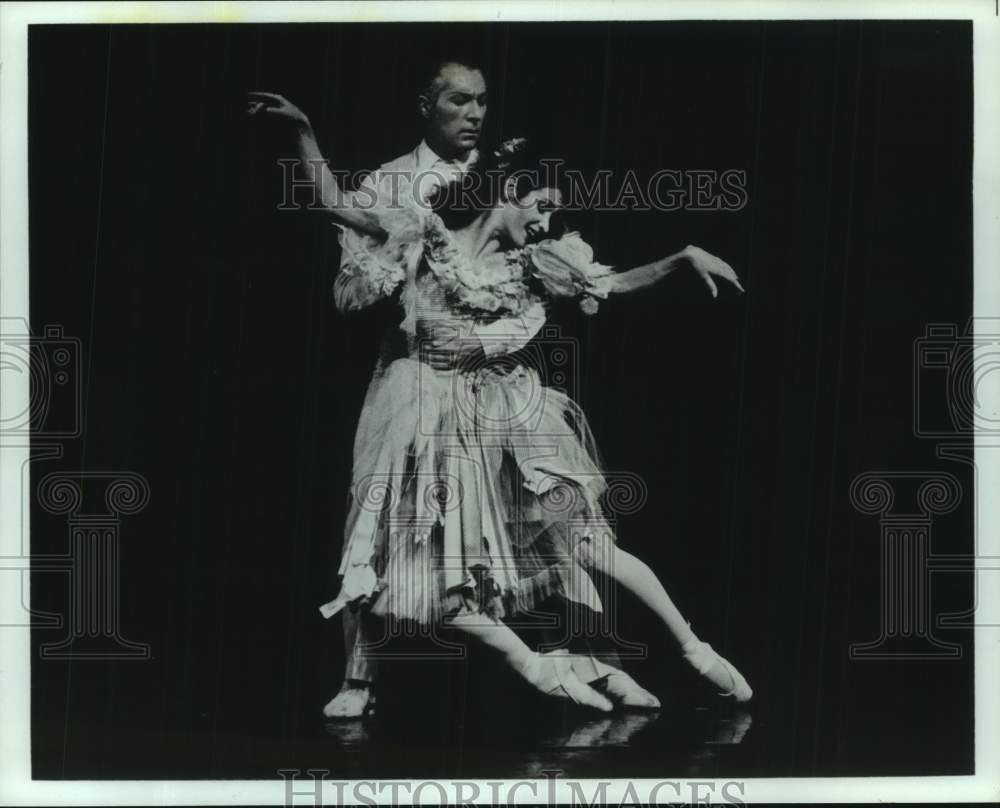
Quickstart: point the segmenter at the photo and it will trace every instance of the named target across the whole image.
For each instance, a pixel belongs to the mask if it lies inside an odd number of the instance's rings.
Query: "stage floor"
[[[580,779],[616,777],[716,777],[748,766],[740,750],[753,751],[753,715],[748,709],[725,707],[700,707],[692,709],[662,709],[655,711],[623,711],[604,715],[577,708],[536,713],[533,724],[514,731],[486,730],[489,748],[474,742],[453,748],[443,756],[440,750],[419,742],[420,729],[400,732],[399,726],[390,727],[378,714],[365,720],[326,722],[325,729],[337,753],[331,757],[331,776],[349,779],[368,777],[444,776],[488,779],[503,771],[506,777],[543,778],[547,775]]]

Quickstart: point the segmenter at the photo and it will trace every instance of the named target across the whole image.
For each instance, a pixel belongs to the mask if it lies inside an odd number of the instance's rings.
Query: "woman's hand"
[[[690,245],[683,250],[673,255],[633,269],[612,273],[604,277],[596,279],[592,285],[592,292],[602,297],[612,294],[620,294],[633,293],[647,289],[657,284],[684,265],[690,265],[707,285],[713,297],[717,297],[718,291],[713,276],[723,278],[737,288],[741,293],[745,291],[731,266],[717,257],[694,245]]]
[[[694,245],[689,245],[679,253],[678,257],[687,261],[707,285],[713,297],[717,297],[718,290],[712,276],[720,277],[733,284],[741,293],[745,292],[735,272],[731,266],[717,257]]]
[[[300,130],[311,130],[311,124],[308,118],[302,110],[282,96],[277,94],[262,92],[248,92],[248,114],[252,116],[262,113],[285,119],[293,124]]]

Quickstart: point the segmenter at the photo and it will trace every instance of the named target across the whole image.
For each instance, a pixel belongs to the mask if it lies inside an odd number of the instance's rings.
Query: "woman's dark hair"
[[[468,225],[483,212],[492,208],[501,202],[523,199],[530,192],[543,187],[560,187],[560,165],[558,160],[542,158],[525,138],[514,138],[504,142],[494,149],[484,149],[475,164],[459,178],[441,186],[432,193],[428,201],[430,208],[440,215],[446,227],[450,229],[460,229]]]

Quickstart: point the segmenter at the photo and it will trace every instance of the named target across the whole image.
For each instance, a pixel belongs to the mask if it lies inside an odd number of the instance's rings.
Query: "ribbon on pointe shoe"
[[[609,697],[623,707],[642,709],[659,709],[662,705],[657,697],[643,688],[626,672],[600,661],[592,656],[584,655],[570,655],[572,670],[579,680]]]
[[[563,649],[541,655],[533,652],[522,669],[522,675],[539,690],[547,695],[572,701],[576,704],[595,708],[608,713],[614,708],[609,700],[579,679],[574,672],[570,655]],[[531,671],[536,672],[533,677]]]

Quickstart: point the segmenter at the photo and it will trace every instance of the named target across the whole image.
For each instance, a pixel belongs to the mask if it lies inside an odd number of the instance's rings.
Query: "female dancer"
[[[533,653],[501,619],[557,593],[599,611],[601,603],[588,572],[597,569],[631,591],[657,615],[683,658],[731,699],[746,702],[753,692],[737,670],[694,634],[649,566],[617,546],[598,499],[606,488],[587,421],[578,406],[561,392],[542,386],[535,370],[518,365],[483,362],[481,354],[461,350],[475,326],[507,318],[533,319],[555,299],[575,299],[585,313],[595,313],[601,299],[648,289],[682,267],[692,267],[716,296],[715,277],[743,287],[727,263],[695,247],[621,273],[593,261],[591,250],[575,232],[541,240],[563,196],[528,169],[526,141],[510,141],[477,168],[481,182],[448,184],[437,194],[432,211],[408,205],[366,209],[340,194],[304,114],[280,95],[252,93],[249,110],[283,117],[297,123],[300,157],[337,224],[378,237],[377,245],[342,234],[342,246],[353,253],[338,287],[364,304],[396,294],[404,310],[395,351],[383,351],[365,402],[356,436],[352,491],[337,598],[322,608],[329,617],[348,603],[382,617],[431,625],[440,621],[496,650],[519,675],[538,690],[607,711],[612,703],[576,678],[568,657]],[[448,347],[457,359],[441,365],[439,333],[442,323],[459,334]]]

